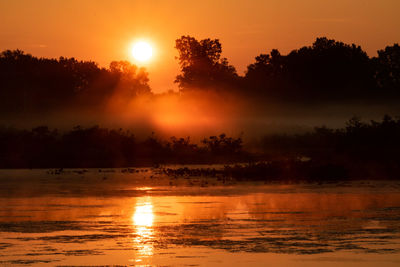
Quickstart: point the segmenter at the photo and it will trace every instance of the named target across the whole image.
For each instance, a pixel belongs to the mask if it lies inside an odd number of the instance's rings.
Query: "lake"
[[[0,170],[0,265],[35,265],[46,266],[81,265],[186,266],[344,266],[400,266],[400,182],[388,181],[364,181],[318,184],[271,184],[228,181],[205,177],[183,178],[166,177],[158,169],[148,168],[128,169],[44,170]]]

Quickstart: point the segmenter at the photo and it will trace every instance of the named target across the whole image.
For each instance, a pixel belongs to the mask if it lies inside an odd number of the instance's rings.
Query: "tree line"
[[[344,128],[334,129],[326,127],[315,127],[313,131],[301,134],[281,134],[265,136],[261,141],[260,146],[264,152],[271,158],[283,157],[294,158],[299,158],[304,157],[315,160],[316,159],[327,162],[336,162],[354,164],[362,163],[381,164],[386,164],[399,167],[400,165],[399,157],[397,155],[400,148],[400,118],[395,119],[386,114],[381,121],[362,122],[359,118],[355,117],[349,120]]]
[[[44,126],[38,127],[31,130],[23,130],[8,128],[0,128],[0,168],[77,167],[122,167],[140,165],[148,165],[174,163],[232,163],[236,162],[279,161],[280,165],[288,160],[297,162],[308,161],[320,164],[336,164],[340,166],[362,166],[361,170],[366,166],[384,166],[385,171],[396,170],[400,173],[400,161],[397,155],[400,148],[400,118],[395,119],[387,115],[380,121],[364,122],[357,118],[350,119],[344,128],[336,129],[324,127],[317,127],[312,131],[300,134],[280,134],[264,136],[256,145],[257,151],[248,145],[244,145],[241,137],[237,138],[229,137],[224,134],[204,138],[199,143],[195,143],[188,137],[162,139],[153,134],[141,141],[131,131],[120,129],[109,129],[96,126],[87,128],[76,126],[72,130],[61,133],[57,130]]]
[[[183,36],[175,41],[181,71],[177,76],[175,82],[179,85],[180,95],[195,90],[211,90],[221,92],[232,92],[241,96],[260,101],[270,101],[296,103],[323,103],[331,101],[336,102],[351,100],[398,101],[400,94],[400,46],[395,44],[378,51],[378,55],[372,58],[356,44],[347,44],[324,37],[317,38],[313,44],[292,51],[286,55],[282,55],[277,49],[258,55],[253,63],[248,65],[246,73],[241,76],[226,58],[222,57],[222,45],[218,39],[207,39],[199,40],[190,36]],[[0,113],[7,114],[38,112],[45,113],[56,109],[101,107],[115,94],[128,101],[139,95],[152,95],[149,83],[149,76],[144,68],[140,68],[126,61],[113,61],[108,68],[99,67],[95,62],[61,57],[57,59],[38,58],[19,50],[7,50],[0,53]]]
[[[134,134],[127,130],[120,129],[116,130],[104,128],[97,126],[86,128],[78,126],[69,131],[61,133],[56,129],[51,129],[45,125],[28,130],[24,130],[9,128],[0,128],[0,168],[24,168],[77,167],[119,167],[153,165],[164,163],[212,163],[236,161],[244,158],[246,154],[243,150],[241,138],[228,137],[224,134],[205,138],[198,144],[191,142],[190,137],[182,138],[172,137],[165,141],[154,134],[143,140],[137,139]]]
[[[108,69],[99,67],[95,62],[87,61],[79,61],[74,58],[64,58],[54,59],[38,58],[19,50],[7,50],[0,53],[0,111],[4,114],[26,113],[33,112],[47,112],[57,109],[91,107],[104,105],[111,96],[117,93],[124,98],[129,99],[138,95],[152,93],[148,84],[148,74],[144,68],[140,68],[126,61],[112,61]]]
[[[306,46],[292,51],[286,55],[282,55],[276,48],[269,53],[261,54],[256,57],[254,62],[249,65],[244,76],[240,76],[226,58],[222,58],[222,46],[218,39],[210,39],[198,40],[190,36],[183,36],[176,41],[176,48],[180,54],[178,58],[182,73],[177,76],[176,82],[183,93],[192,90],[232,90],[244,96],[294,103],[302,103],[366,99],[376,99],[389,100],[394,97],[398,99],[400,95],[400,46],[395,44],[378,51],[378,56],[370,58],[360,46],[353,44],[348,44],[323,37],[317,38],[311,46]]]

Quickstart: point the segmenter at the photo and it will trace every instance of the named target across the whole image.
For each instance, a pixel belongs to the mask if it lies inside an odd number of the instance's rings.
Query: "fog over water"
[[[400,112],[400,108],[394,103],[332,103],[293,105],[285,103],[249,100],[232,93],[219,94],[213,91],[200,91],[180,95],[176,93],[169,93],[138,97],[130,100],[123,99],[121,95],[115,95],[102,105],[87,108],[83,107],[76,107],[72,109],[51,110],[47,112],[13,114],[0,118],[0,124],[4,126],[28,129],[43,125],[63,131],[71,129],[75,126],[91,127],[97,125],[114,129],[128,129],[140,138],[144,138],[154,133],[161,137],[166,138],[173,136],[191,136],[195,141],[207,136],[225,133],[231,136],[242,136],[246,139],[252,139],[261,137],[267,134],[284,133],[301,133],[312,130],[315,126],[325,126],[333,128],[343,128],[349,119],[356,116],[364,121],[379,120],[386,114],[397,116]]]

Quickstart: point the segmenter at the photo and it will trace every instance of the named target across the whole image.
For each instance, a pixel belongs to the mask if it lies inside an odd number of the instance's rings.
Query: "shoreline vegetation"
[[[241,138],[228,137],[224,134],[205,138],[198,144],[191,142],[190,137],[182,138],[172,137],[168,140],[159,139],[155,134],[140,142],[130,131],[105,129],[97,126],[89,128],[76,127],[72,130],[63,134],[44,126],[35,128],[29,131],[5,128],[0,129],[0,168],[72,168],[120,168],[146,166],[157,166],[169,164],[227,164],[223,169],[197,168],[161,169],[164,174],[171,177],[207,176],[231,178],[237,180],[280,181],[306,181],[310,182],[361,179],[400,179],[400,161],[397,154],[400,149],[400,120],[387,115],[380,121],[363,122],[357,118],[350,119],[342,129],[332,129],[325,127],[317,127],[312,131],[301,134],[285,134],[264,136],[254,147],[247,146]]]

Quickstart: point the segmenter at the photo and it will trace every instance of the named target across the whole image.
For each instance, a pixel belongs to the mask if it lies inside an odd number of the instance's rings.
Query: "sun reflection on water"
[[[153,209],[153,205],[150,197],[145,197],[143,198],[138,198],[135,208],[135,212],[132,216],[132,220],[135,231],[134,245],[137,252],[137,256],[136,261],[141,262],[143,258],[149,257],[153,255],[153,243],[152,245],[153,237],[153,222],[154,218]]]

